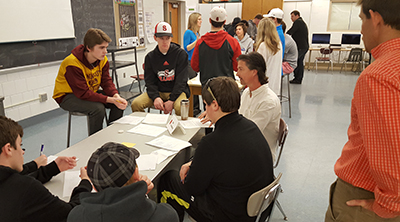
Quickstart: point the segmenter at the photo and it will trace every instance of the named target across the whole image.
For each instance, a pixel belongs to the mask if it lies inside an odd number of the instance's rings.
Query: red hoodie
[[[236,39],[229,35],[226,31],[221,30],[217,32],[209,32],[202,36],[197,42],[192,56],[191,65],[194,71],[199,72],[200,70],[200,79],[203,85],[209,78],[220,76],[229,76],[233,77],[233,71],[237,71],[237,57],[241,54],[241,50],[240,45]]]

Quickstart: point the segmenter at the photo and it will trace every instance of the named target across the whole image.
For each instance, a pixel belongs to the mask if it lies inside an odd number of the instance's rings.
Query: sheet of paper
[[[58,158],[58,156],[52,155],[51,155],[47,157],[47,164],[51,163],[53,161]]]
[[[169,114],[160,114],[148,113],[143,121],[143,123],[152,124],[161,124],[165,125],[167,123],[169,116]]]
[[[144,117],[132,116],[123,116],[123,117],[115,121],[114,123],[123,124],[137,125],[138,124],[144,120]]]
[[[136,160],[138,167],[140,171],[153,170],[155,170],[157,163],[157,159],[158,159],[157,155],[151,154],[143,154],[145,155],[140,155],[138,159]]]
[[[136,144],[136,143],[122,142],[121,144],[122,144],[128,147],[129,148],[133,148]]]
[[[199,75],[197,75],[197,76],[191,79],[190,80],[192,84],[201,85],[200,78],[199,80]]]
[[[80,183],[81,179],[79,176],[80,175],[80,171],[65,171],[64,174],[64,181],[63,196],[66,197],[71,196],[73,189]]]
[[[143,135],[151,136],[156,137],[158,136],[167,130],[166,127],[162,127],[149,125],[145,124],[141,124],[137,126],[127,131],[127,132],[131,133],[135,133]]]
[[[153,140],[146,143],[146,144],[160,148],[169,150],[174,151],[178,151],[184,148],[191,146],[191,143],[178,139],[169,136],[163,135]]]
[[[159,164],[169,157],[170,156],[175,154],[178,152],[161,149],[158,149],[158,150],[152,152],[151,154],[156,155],[157,157],[157,164]]]
[[[206,128],[210,127],[210,122],[208,122],[204,124],[202,124],[200,119],[196,118],[192,119],[191,119],[183,121],[179,121],[179,122],[183,128],[188,129],[198,128],[198,127],[202,128]]]

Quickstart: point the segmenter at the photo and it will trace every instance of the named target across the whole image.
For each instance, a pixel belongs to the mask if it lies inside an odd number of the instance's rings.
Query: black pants
[[[79,112],[88,115],[89,119],[89,134],[91,135],[95,133],[103,128],[103,120],[105,116],[105,108],[110,108],[109,122],[113,122],[123,116],[124,110],[121,110],[113,104],[108,103],[106,104],[84,100],[79,99],[75,95],[71,93],[66,95],[60,105],[61,108],[67,111],[74,112]]]
[[[305,56],[308,51],[308,49],[298,49],[298,55],[297,66],[295,70],[294,71],[294,81],[300,82],[301,83],[303,78],[304,72],[304,60]]]
[[[157,188],[157,193],[158,201],[162,203],[167,203],[171,205],[177,212],[181,222],[183,221],[185,211],[193,218],[197,221],[201,222],[205,222],[212,221],[213,215],[212,207],[209,206],[206,195],[198,196],[194,197],[189,195],[186,191],[180,179],[179,172],[175,170],[172,170],[165,173],[160,179]]]

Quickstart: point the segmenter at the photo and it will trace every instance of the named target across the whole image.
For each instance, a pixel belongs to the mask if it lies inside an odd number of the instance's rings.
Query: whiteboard
[[[73,21],[72,17],[71,4],[70,0],[24,0],[10,1],[2,0],[0,3],[0,28],[1,32],[0,39],[0,43],[5,43],[25,41],[33,41],[55,39],[75,38]]]

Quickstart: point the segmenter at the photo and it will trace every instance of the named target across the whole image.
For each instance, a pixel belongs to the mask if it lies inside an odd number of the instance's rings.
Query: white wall
[[[20,67],[13,69],[0,70],[0,95],[5,97],[4,103],[6,107],[15,104],[38,97],[39,93],[47,92],[48,100],[42,103],[38,101],[31,102],[11,108],[5,110],[7,116],[17,121],[58,108],[58,104],[51,98],[53,92],[54,84],[60,61],[47,64],[43,64],[25,67]],[[329,11],[330,0],[314,0],[311,2],[284,2],[284,7],[285,15],[284,20],[289,28],[291,27],[290,12],[295,9],[298,9],[309,27],[310,39],[313,32],[327,32],[327,28]],[[209,17],[209,11],[218,4],[198,4],[196,0],[185,0],[185,6],[195,6],[198,12],[202,13],[203,23],[201,30],[201,35],[210,30]],[[150,11],[154,12],[153,19],[155,23],[163,20],[163,0],[152,0],[150,1],[143,1],[145,12]],[[118,70],[120,86],[129,85],[132,81],[129,76],[135,73],[133,66]],[[228,10],[228,22],[232,21],[235,16],[241,17],[241,4],[235,3],[220,4]],[[140,73],[142,71],[141,65],[144,61],[145,55],[155,47],[155,43],[150,44],[146,42],[146,50],[138,51],[138,61]],[[332,35],[332,43],[339,42],[342,32],[334,32]],[[124,54],[116,58],[127,60],[132,59],[132,54]],[[187,26],[187,19],[190,13],[186,13],[185,24],[184,30]],[[125,71],[127,78],[122,78]]]

